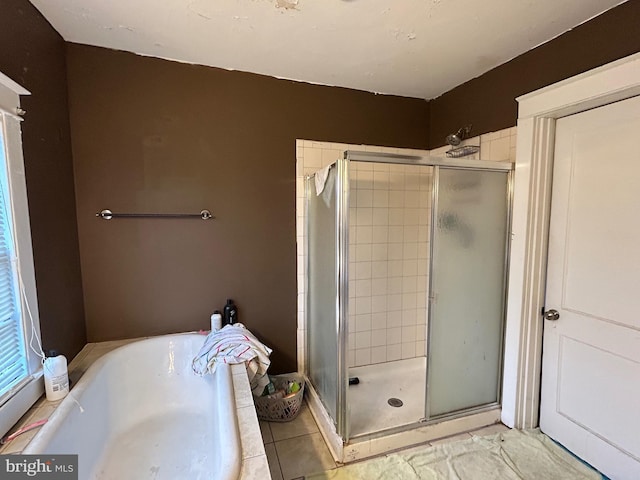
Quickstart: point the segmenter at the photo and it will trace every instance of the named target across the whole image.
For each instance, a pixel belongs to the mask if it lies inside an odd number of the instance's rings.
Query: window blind
[[[18,299],[17,277],[14,263],[15,256],[14,239],[12,229],[10,199],[8,188],[6,153],[2,124],[0,118],[0,405],[8,392],[28,375],[23,328]]]

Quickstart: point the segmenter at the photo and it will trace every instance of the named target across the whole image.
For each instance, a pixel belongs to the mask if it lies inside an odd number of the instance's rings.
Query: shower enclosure
[[[335,164],[305,179],[306,214],[306,375],[343,445],[430,425],[499,407],[512,169],[511,163],[347,151]]]

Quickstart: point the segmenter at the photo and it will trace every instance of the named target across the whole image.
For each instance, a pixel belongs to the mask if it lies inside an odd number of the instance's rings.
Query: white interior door
[[[543,431],[583,459],[613,479],[640,479],[640,96],[557,120],[547,280],[546,310],[556,309],[560,319],[544,321],[544,333],[540,424]]]

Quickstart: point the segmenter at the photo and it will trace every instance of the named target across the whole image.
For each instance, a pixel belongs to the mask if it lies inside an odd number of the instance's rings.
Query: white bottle
[[[211,331],[213,332],[221,329],[222,325],[222,316],[220,312],[216,310],[211,316]]]
[[[62,355],[57,355],[59,356],[45,358],[43,369],[44,371],[44,378],[46,398],[50,401],[56,401],[65,397],[69,392],[69,383],[67,367],[67,361],[66,357]]]

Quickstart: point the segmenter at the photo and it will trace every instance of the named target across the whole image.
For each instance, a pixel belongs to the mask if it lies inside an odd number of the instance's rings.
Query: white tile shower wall
[[[426,299],[419,301],[417,288],[422,286],[426,296],[426,259],[422,268],[407,266],[408,279],[404,280],[404,265],[417,262],[419,254],[424,255],[428,250],[427,246],[418,248],[418,234],[426,238],[427,229],[418,230],[418,222],[429,216],[428,212],[417,214],[420,207],[419,178],[406,182],[404,177],[412,175],[402,166],[394,167],[393,177],[390,165],[373,165],[353,162],[351,206],[357,209],[349,215],[352,228],[350,251],[350,310],[359,314],[350,315],[349,328],[349,365],[362,365],[412,357],[418,354],[424,355],[426,332],[426,313],[422,315],[424,328],[417,328],[418,308],[426,310]],[[361,150],[373,152],[427,155],[428,151],[298,140],[296,144],[297,170],[296,193],[298,276],[298,362],[300,371],[304,370],[305,327],[304,298],[306,259],[304,249],[304,223],[305,219],[304,176],[310,174],[340,158],[345,150]],[[406,247],[404,243],[404,231],[405,215],[407,221],[415,224],[408,229]],[[405,183],[410,184],[411,193],[404,195]],[[418,269],[425,279],[418,279]],[[406,288],[408,293],[405,299],[402,290]],[[394,236],[389,238],[389,225]],[[359,165],[363,165],[362,173],[358,173]],[[390,326],[387,326],[387,317],[391,317]],[[373,184],[385,187],[374,189]],[[421,196],[429,195],[425,189]],[[395,293],[389,294],[388,287]]]
[[[297,345],[299,371],[305,371],[305,316],[304,312],[305,282],[304,222],[305,218],[304,187],[304,176],[313,173],[322,167],[334,162],[348,149],[385,153],[426,154],[443,157],[450,146],[446,146],[430,151],[334,143],[305,140],[296,140],[296,211],[298,301],[298,326]],[[508,161],[515,162],[516,126],[464,140],[463,144],[480,145],[480,153],[468,158],[481,158],[485,160]],[[381,274],[382,265],[378,264],[374,267],[372,262],[382,262],[373,258],[381,258],[384,252],[384,246],[380,245],[374,248],[373,244],[382,244],[384,229],[373,229],[373,221],[379,221],[381,212],[372,212],[371,245],[371,297],[381,295],[384,290],[382,277],[373,278],[374,274]],[[371,324],[370,347],[362,347],[359,355],[361,360],[369,358],[375,362],[383,358],[383,350],[382,315],[371,315]],[[402,358],[402,323],[400,328],[386,325],[384,341],[392,342],[383,349],[386,360]],[[387,308],[399,308],[402,312],[402,299],[398,298],[397,293],[388,293]],[[400,275],[399,264],[394,260],[387,260],[387,272]],[[380,193],[375,197],[371,197],[374,202],[373,208],[380,208],[385,194]],[[386,282],[390,292],[397,292],[400,287],[397,281]],[[418,263],[418,276],[426,277],[426,264]],[[416,342],[416,350],[420,351],[425,341],[420,335]],[[356,338],[352,329],[348,344],[355,346]],[[355,349],[350,349],[350,364],[355,364]],[[404,243],[390,241],[399,239],[394,236],[388,236],[387,255],[390,243]],[[367,334],[360,335],[360,346],[367,343]],[[399,256],[398,247],[391,247],[392,255]],[[365,282],[359,286],[366,292],[369,285]],[[413,332],[410,328],[405,330],[405,339]],[[397,320],[394,316],[390,324],[397,325]],[[361,255],[367,254],[366,247],[360,251]],[[366,326],[367,319],[363,319],[360,326]],[[355,295],[355,290],[351,289],[350,295]],[[400,231],[393,229],[393,235]],[[360,267],[362,273],[367,267]],[[409,353],[409,346],[404,353]]]
[[[428,241],[432,168],[412,165],[375,164],[363,162],[351,162],[350,231],[350,271],[349,340],[348,353],[350,366],[359,366],[416,357],[425,355],[427,314],[426,307],[429,245]]]

